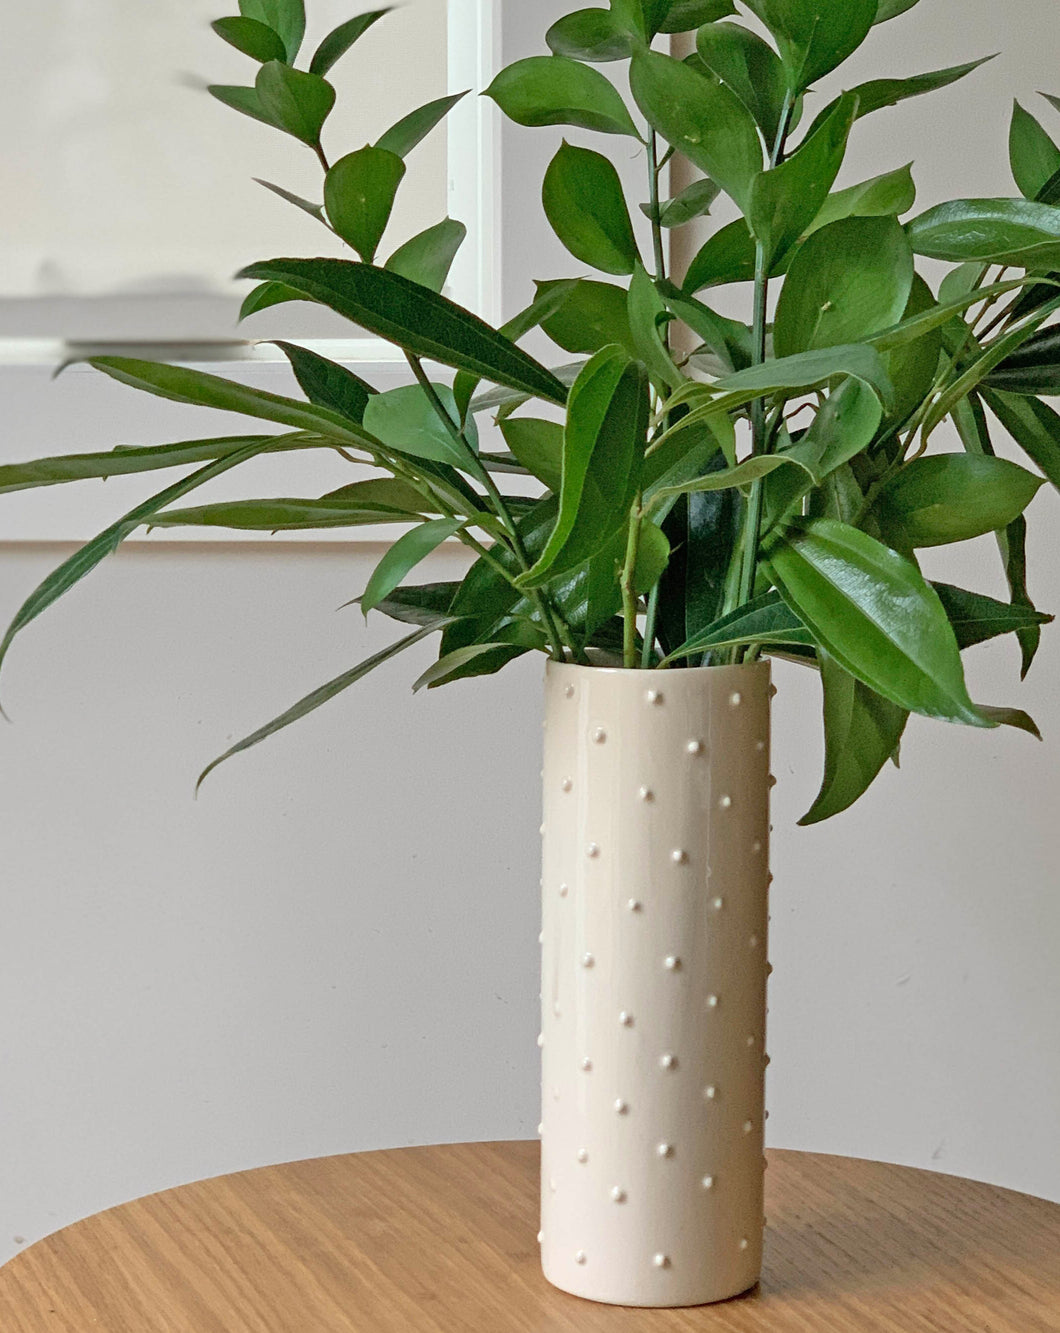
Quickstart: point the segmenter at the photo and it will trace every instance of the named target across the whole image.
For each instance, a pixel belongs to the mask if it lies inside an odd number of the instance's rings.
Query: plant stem
[[[330,170],[330,166],[328,160],[320,143],[319,142],[313,146],[319,162],[326,175]]]
[[[637,596],[635,589],[635,576],[639,545],[640,527],[642,519],[640,507],[640,495],[638,495],[631,514],[625,560],[621,576],[624,627],[623,642],[623,665],[627,670],[637,667],[636,648]]]
[[[481,463],[461,427],[453,420],[426,373],[419,357],[407,352],[406,358],[414,374],[436,413],[460,451],[464,454],[475,476],[485,488],[510,540],[513,552],[522,572],[527,572],[531,566],[523,541],[504,499],[488,471]],[[564,647],[565,641],[547,597],[538,590],[527,590],[527,594],[539,615],[552,642],[554,660],[565,661]]]
[[[660,198],[659,193],[659,181],[661,169],[658,159],[656,134],[652,131],[648,143],[648,156],[651,221],[656,282],[666,279],[666,268],[661,225],[659,221]]]
[[[647,605],[647,613],[643,641],[641,661],[641,669],[649,669],[651,665],[651,660],[655,637],[660,593],[660,586],[658,581],[650,592]]]

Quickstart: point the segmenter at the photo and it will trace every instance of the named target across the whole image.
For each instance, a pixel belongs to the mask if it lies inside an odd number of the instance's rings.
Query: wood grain
[[[0,1270],[1,1333],[459,1333],[653,1333],[706,1330],[716,1333],[1060,1333],[1060,1206],[962,1179],[869,1162],[789,1152],[770,1153],[765,1277],[757,1291],[722,1305],[670,1311],[628,1310],[581,1301],[548,1287],[540,1273],[536,1241],[538,1144],[522,1142],[416,1148],[333,1157],[244,1172],[160,1193],[89,1218],[37,1243]]]

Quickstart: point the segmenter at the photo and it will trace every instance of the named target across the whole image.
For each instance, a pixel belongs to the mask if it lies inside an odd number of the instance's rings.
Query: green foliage
[[[1017,104],[1010,127],[1010,161],[1021,197],[950,199],[901,224],[917,198],[908,164],[835,190],[857,119],[956,84],[984,62],[866,81],[828,101],[816,89],[881,23],[899,19],[917,0],[746,0],[770,39],[749,27],[731,0],[613,0],[563,16],[545,34],[548,50],[504,68],[485,92],[517,126],[563,126],[634,142],[563,143],[543,175],[545,217],[573,259],[566,276],[540,275],[533,301],[498,330],[441,293],[467,229],[450,217],[385,247],[410,155],[464,94],[416,105],[368,147],[360,134],[331,164],[321,141],[336,99],[327,75],[390,12],[384,7],[346,20],[303,58],[304,0],[241,0],[239,14],[216,20],[214,32],[257,64],[252,83],[209,88],[220,103],[310,147],[324,180],[308,197],[264,180],[265,188],[331,230],[358,258],[283,257],[248,265],[244,317],[292,300],[317,302],[398,350],[411,379],[385,392],[315,349],[278,341],[301,396],[279,395],[192,368],[118,356],[93,357],[93,368],[145,393],[276,423],[281,432],[58,456],[0,467],[0,492],[172,468],[193,471],[129,512],[50,574],[19,611],[0,649],[142,525],[259,532],[328,531],[398,524],[407,530],[382,557],[359,603],[415,631],[322,687],[229,750],[225,759],[300,719],[406,648],[440,633],[437,657],[414,682],[421,689],[492,673],[531,651],[578,663],[687,669],[786,654],[821,670],[826,772],[805,824],[837,815],[862,795],[896,751],[910,712],[981,728],[1009,725],[1037,734],[1025,713],[973,704],[964,681],[961,651],[1002,635],[1016,635],[1026,675],[1051,617],[1032,604],[1027,563],[1029,506],[1045,480],[1060,489],[1060,414],[1041,397],[1060,394],[1060,149],[1034,117]],[[237,497],[184,505],[187,493],[261,454],[324,448],[377,474],[317,496]],[[912,553],[994,533],[1009,600],[925,579]],[[411,584],[415,569],[445,540],[463,542],[476,558],[459,582]],[[685,272],[671,272],[667,235],[695,221],[712,229]],[[538,328],[569,360],[553,368],[518,344]],[[992,422],[1007,430],[1034,470],[994,455]],[[747,298],[742,316],[714,308],[712,289],[726,284]],[[964,452],[933,451],[934,431],[951,418]],[[678,61],[659,34],[695,32],[695,53]],[[721,191],[741,214],[717,227],[707,220]],[[685,159],[677,196],[664,197],[670,158]],[[478,441],[491,411],[506,445]],[[644,171],[643,189],[630,188],[630,170]],[[959,266],[937,282],[936,261]]]

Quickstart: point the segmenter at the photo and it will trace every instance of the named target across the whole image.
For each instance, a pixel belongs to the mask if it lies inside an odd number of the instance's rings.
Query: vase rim
[[[754,662],[689,668],[632,668],[590,665],[568,662],[560,662],[550,659],[546,663],[546,674],[569,673],[583,675],[590,673],[594,675],[601,674],[618,677],[666,679],[716,676],[722,672],[742,674],[753,673],[770,674],[771,666],[769,659],[761,658]]]

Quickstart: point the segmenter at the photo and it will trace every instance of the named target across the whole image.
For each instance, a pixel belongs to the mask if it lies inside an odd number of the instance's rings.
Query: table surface
[[[585,1302],[551,1288],[540,1273],[537,1248],[538,1143],[516,1142],[414,1148],[337,1156],[243,1172],[170,1190],[100,1213],[33,1245],[0,1270],[0,1328],[5,1333],[490,1333],[602,1333],[709,1330],[718,1333],[1052,1333],[1060,1332],[1060,1205],[959,1178],[851,1159],[773,1150],[767,1175],[768,1230],[763,1281],[752,1293],[718,1305],[667,1311],[633,1310]]]

